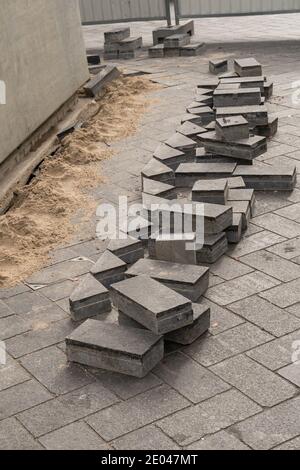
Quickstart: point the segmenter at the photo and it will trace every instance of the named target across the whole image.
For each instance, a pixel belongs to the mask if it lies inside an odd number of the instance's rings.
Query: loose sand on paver
[[[16,284],[46,264],[51,250],[71,240],[74,233],[80,230],[79,226],[72,223],[72,219],[80,209],[84,209],[84,217],[80,224],[88,221],[96,207],[96,202],[89,193],[89,189],[98,185],[103,181],[100,162],[113,154],[109,143],[124,138],[135,133],[141,117],[151,102],[147,94],[158,86],[143,77],[120,78],[108,86],[105,95],[96,103],[91,103],[89,113],[93,116],[83,127],[64,139],[62,146],[56,154],[45,159],[39,169],[37,176],[26,186],[17,190],[14,205],[6,214],[0,217],[0,287],[9,287]]]

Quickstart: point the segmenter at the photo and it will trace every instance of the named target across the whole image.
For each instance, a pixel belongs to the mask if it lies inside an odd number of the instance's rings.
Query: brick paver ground
[[[53,255],[52,264],[31,276],[27,284],[0,291],[0,339],[6,342],[8,353],[8,365],[0,367],[0,449],[7,449],[200,449],[300,449],[300,367],[292,364],[293,344],[300,339],[300,182],[293,193],[258,194],[255,215],[243,240],[212,268],[211,285],[204,300],[212,308],[212,324],[210,334],[190,346],[169,351],[164,361],[146,378],[141,380],[67,364],[64,349],[64,338],[75,328],[68,313],[68,297],[74,285],[74,278],[84,275],[104,250],[107,244],[94,240],[94,228],[82,242],[57,250]],[[116,202],[119,194],[129,196],[132,201],[140,201],[140,171],[158,144],[168,138],[178,124],[187,104],[191,102],[197,82],[207,76],[209,57],[254,55],[263,64],[265,74],[275,82],[275,95],[269,105],[270,112],[281,115],[279,132],[269,145],[268,153],[261,158],[266,163],[298,164],[300,157],[300,106],[291,100],[294,82],[300,79],[299,45],[286,44],[285,39],[299,39],[299,14],[273,17],[259,17],[259,25],[251,18],[236,18],[231,20],[231,37],[236,41],[243,39],[282,39],[274,43],[268,42],[264,45],[253,42],[244,45],[242,53],[238,45],[211,46],[200,58],[152,60],[144,59],[126,62],[126,68],[147,72],[164,87],[153,93],[153,104],[143,119],[137,134],[113,146],[116,152],[115,156],[103,163],[102,170],[108,180],[93,193],[99,202]],[[220,19],[198,21],[202,37],[231,39],[226,27],[221,28]],[[100,43],[104,26],[89,28],[86,36],[89,45]],[[134,25],[135,31],[145,31],[154,25]],[[233,31],[239,27],[240,35]]]

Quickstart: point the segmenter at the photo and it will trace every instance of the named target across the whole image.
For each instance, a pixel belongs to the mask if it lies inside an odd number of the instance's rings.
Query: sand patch
[[[84,207],[84,216],[83,223],[90,218],[96,208],[96,202],[89,193],[90,189],[101,184],[101,161],[110,157],[112,153],[109,144],[135,133],[141,117],[150,103],[148,93],[158,86],[143,77],[130,77],[117,80],[108,87],[104,96],[96,102],[92,103],[86,112],[89,117],[84,123],[83,127],[64,139],[61,147],[55,155],[47,157],[40,167],[37,176],[25,187],[16,190],[16,196],[14,204],[7,214],[0,217],[0,287],[9,287],[18,283],[47,264],[50,251],[69,242],[76,231],[80,230],[80,226],[72,224],[72,218]]]

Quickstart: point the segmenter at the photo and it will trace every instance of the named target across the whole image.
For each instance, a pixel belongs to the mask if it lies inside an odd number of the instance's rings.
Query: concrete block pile
[[[293,190],[296,183],[296,167],[287,169],[257,161],[267,150],[267,137],[277,131],[278,120],[269,118],[266,102],[272,94],[273,85],[266,80],[262,73],[262,66],[253,58],[234,61],[234,70],[228,71],[228,62],[223,60],[211,62],[208,69],[217,76],[199,83],[194,104],[189,106],[174,134],[156,149],[151,160],[141,172],[142,192],[142,212],[136,226],[142,227],[139,234],[124,240],[112,240],[105,251],[70,297],[70,310],[74,321],[83,322],[66,340],[68,359],[85,365],[143,378],[164,357],[164,343],[169,341],[183,345],[191,344],[208,331],[210,324],[210,309],[201,301],[209,285],[209,266],[226,253],[229,245],[238,243],[255,213],[255,190],[270,191]],[[178,230],[177,220],[189,221],[188,230]],[[199,240],[199,217],[201,230]],[[166,231],[165,220],[169,221]]]
[[[149,48],[149,57],[152,58],[175,57],[184,56],[182,57],[197,56],[203,53],[204,49],[204,43],[191,43],[191,38],[194,34],[194,21],[190,21],[186,23],[174,26],[159,28],[153,31],[153,46]]]
[[[136,57],[140,53],[142,49],[143,43],[142,37],[131,37],[130,27],[124,27],[122,28],[116,28],[112,30],[105,32],[104,35],[105,40],[104,47],[104,60],[132,59]]]

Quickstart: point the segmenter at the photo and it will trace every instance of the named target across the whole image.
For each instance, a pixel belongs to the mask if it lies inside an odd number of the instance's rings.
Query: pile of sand
[[[101,161],[110,157],[112,153],[109,147],[110,143],[133,134],[138,126],[140,118],[149,104],[146,94],[158,86],[144,78],[123,78],[114,82],[108,87],[105,95],[96,103],[92,103],[92,116],[83,127],[64,139],[61,147],[56,154],[45,159],[41,166],[37,175],[26,187],[19,189],[16,193],[15,203],[8,213],[0,217],[0,287],[13,286],[47,264],[51,250],[68,242],[79,228],[70,221],[80,209],[84,207],[85,221],[93,214],[96,204],[88,190],[101,184]]]

